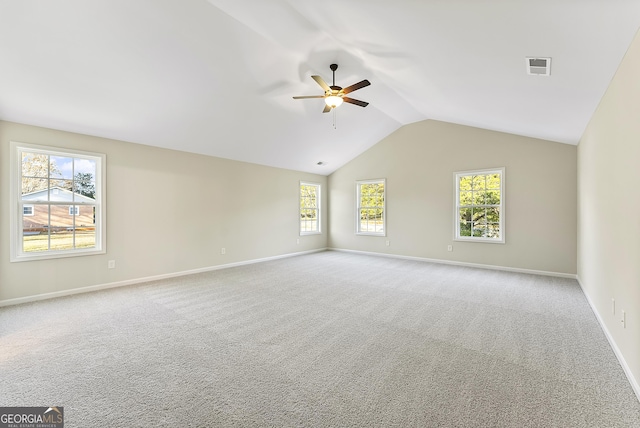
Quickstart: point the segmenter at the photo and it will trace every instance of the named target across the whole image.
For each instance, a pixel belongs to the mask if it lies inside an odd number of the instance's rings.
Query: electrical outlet
[[[115,260],[109,260],[108,263],[108,269],[114,269],[116,267],[115,264],[116,263]]]
[[[226,248],[221,248],[221,255],[225,255],[226,253]]]
[[[451,252],[452,250],[453,252],[453,247],[452,245],[448,245],[447,247],[447,251]]]
[[[386,246],[390,246],[390,241],[388,240],[386,240]]]
[[[298,244],[300,243],[300,239],[298,238],[296,241],[297,245]]]
[[[623,329],[626,328],[626,314],[624,310],[622,310],[621,313],[621,321]]]
[[[611,305],[612,313],[614,316],[615,314],[615,299],[613,298],[611,299],[612,307]]]

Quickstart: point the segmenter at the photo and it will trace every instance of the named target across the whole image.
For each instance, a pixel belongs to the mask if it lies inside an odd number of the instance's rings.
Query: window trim
[[[322,217],[321,210],[322,206],[321,201],[321,184],[313,182],[305,181],[300,181],[298,188],[298,218],[299,236],[316,235],[322,234],[322,225],[321,221]],[[316,187],[316,198],[317,224],[317,231],[302,231],[301,225],[301,219],[302,209],[300,205],[301,195],[301,186],[312,186]]]
[[[386,193],[387,187],[386,182],[386,178],[377,179],[356,180],[356,205],[355,216],[356,226],[355,230],[357,235],[368,236],[387,236],[386,207]],[[376,184],[378,183],[382,183],[384,187],[382,212],[383,232],[366,232],[361,231],[360,211],[361,207],[360,203],[361,197],[361,184]]]
[[[454,175],[454,241],[469,242],[475,242],[501,244],[505,244],[505,167],[500,167],[498,168],[483,169],[455,172]],[[472,175],[486,175],[496,173],[500,174],[500,206],[499,204],[500,216],[499,224],[500,230],[500,238],[491,238],[467,236],[460,236],[460,232],[459,211],[460,207],[459,202],[460,193],[459,182],[460,177]]]
[[[60,147],[40,145],[10,141],[10,262],[19,262],[62,258],[102,254],[106,254],[106,155],[104,154]],[[25,253],[22,248],[23,232],[21,211],[23,206],[32,204],[21,204],[21,190],[22,158],[20,153],[25,152],[40,153],[48,155],[78,158],[89,158],[96,161],[96,192],[95,205],[95,238],[96,244],[94,248],[84,249],[56,250],[50,250],[33,253]],[[75,200],[72,205],[78,206],[84,203]],[[66,203],[49,203],[53,205],[70,205]]]

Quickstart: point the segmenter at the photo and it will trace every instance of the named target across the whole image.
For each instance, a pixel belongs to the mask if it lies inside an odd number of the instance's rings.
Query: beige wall
[[[567,145],[447,123],[428,120],[403,127],[329,176],[329,247],[346,249],[558,273],[576,274],[576,146]],[[454,242],[454,172],[505,166],[506,244]],[[355,180],[387,178],[387,237],[355,236]],[[447,245],[453,245],[453,252],[447,252]]]
[[[302,180],[321,183],[325,189],[327,177],[204,156],[0,121],[0,180],[3,189],[0,195],[0,279],[0,301],[77,288],[131,280],[325,248],[327,234],[298,237],[298,184]],[[9,173],[10,141],[54,146],[103,153],[107,155],[107,254],[42,261],[9,263]],[[107,269],[107,260],[116,260],[116,269]],[[323,230],[327,231],[325,210]],[[222,246],[226,248],[226,255],[220,255]]]
[[[581,284],[627,364],[635,379],[636,392],[640,398],[640,304],[640,163],[640,34],[636,36],[587,128],[578,147],[579,214],[578,219],[578,273]],[[622,310],[626,311],[626,329],[621,324]],[[617,310],[613,313],[611,299],[615,299]]]

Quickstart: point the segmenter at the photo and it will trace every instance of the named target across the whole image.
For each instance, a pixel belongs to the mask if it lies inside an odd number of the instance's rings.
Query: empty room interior
[[[18,407],[43,408],[68,427],[224,426],[539,427],[640,427],[640,35],[640,3],[636,0],[549,1],[267,1],[194,0],[0,1],[0,417],[0,424],[19,421]]]

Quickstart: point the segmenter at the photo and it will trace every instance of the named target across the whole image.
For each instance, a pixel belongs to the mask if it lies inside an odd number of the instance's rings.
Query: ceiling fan
[[[365,107],[370,103],[344,96],[349,93],[370,85],[371,83],[366,79],[345,88],[335,85],[335,72],[338,68],[338,64],[331,64],[330,67],[333,73],[333,85],[329,86],[320,76],[316,75],[311,76],[322,88],[324,91],[324,95],[300,96],[294,96],[293,99],[323,98],[325,101],[324,114],[339,106],[344,102],[364,107]]]

